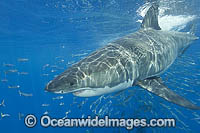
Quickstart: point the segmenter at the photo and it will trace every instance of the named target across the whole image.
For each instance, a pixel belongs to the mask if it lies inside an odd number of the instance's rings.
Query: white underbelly
[[[88,97],[97,96],[105,94],[114,92],[118,91],[123,90],[132,86],[133,85],[133,81],[129,80],[127,81],[129,82],[126,81],[115,86],[114,87],[110,87],[106,86],[103,88],[82,88],[80,89],[81,91],[76,92],[72,93],[76,96],[83,97]]]

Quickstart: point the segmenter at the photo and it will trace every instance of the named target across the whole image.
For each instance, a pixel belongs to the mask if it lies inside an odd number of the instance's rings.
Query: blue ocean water
[[[123,92],[96,97],[88,98],[79,98],[69,94],[63,95],[48,93],[44,91],[45,85],[57,75],[64,71],[68,67],[98,48],[115,39],[138,30],[141,24],[136,21],[142,18],[137,11],[147,2],[139,0],[56,0],[51,1],[31,0],[20,0],[12,1],[1,0],[0,5],[0,101],[5,101],[5,106],[0,106],[0,110],[1,116],[7,114],[5,117],[1,117],[0,122],[0,132],[84,132],[88,133],[99,132],[135,132],[139,133],[154,132],[188,132],[195,133],[200,131],[200,111],[186,109],[168,102],[138,87],[132,87]],[[35,127],[31,128],[26,127],[24,123],[24,119],[26,115],[31,114],[35,115],[39,120],[44,113],[54,118],[61,118],[65,117],[72,118],[85,118],[89,115],[103,117],[107,115],[114,118],[144,118],[148,119],[155,118],[176,118],[176,127],[133,128],[131,131],[124,128],[68,128],[51,127],[45,128],[38,123]],[[200,106],[200,93],[199,89],[200,85],[200,39],[193,42],[191,46],[162,76],[164,81],[167,86],[194,103]],[[200,2],[197,0],[184,0],[180,1],[160,0],[161,5],[160,9],[165,11],[161,17],[166,18],[162,20],[164,28],[172,27],[172,29],[183,31],[189,31],[189,24],[195,23],[195,32],[196,36],[200,36],[200,25],[199,21],[200,7],[199,9]],[[30,94],[30,96],[19,95],[19,92]]]

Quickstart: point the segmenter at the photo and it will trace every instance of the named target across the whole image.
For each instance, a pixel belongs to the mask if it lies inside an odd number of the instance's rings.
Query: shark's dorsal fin
[[[200,106],[198,106],[192,103],[186,99],[178,95],[170,89],[165,86],[162,81],[161,78],[157,77],[153,78],[149,78],[142,81],[140,81],[136,84],[139,86],[145,89],[154,94],[163,98],[168,101],[184,107],[187,108],[196,110],[200,110]]]
[[[152,5],[147,12],[144,18],[142,23],[141,28],[151,28],[157,30],[161,30],[161,29],[158,23],[158,15],[159,11],[158,9],[158,5],[157,3],[153,3]]]

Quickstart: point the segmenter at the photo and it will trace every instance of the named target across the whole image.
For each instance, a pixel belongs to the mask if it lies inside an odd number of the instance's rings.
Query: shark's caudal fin
[[[196,110],[200,110],[200,107],[195,105],[189,101],[173,92],[172,90],[168,88],[164,85],[163,84],[161,78],[157,77],[156,78],[146,79],[142,81],[138,82],[138,85],[143,88],[149,91],[154,94],[163,98],[168,101],[184,107],[187,108]]]
[[[144,18],[142,23],[141,28],[151,28],[157,30],[161,30],[161,29],[158,23],[158,15],[159,11],[158,9],[158,5],[157,3],[153,3],[152,5],[147,12]]]

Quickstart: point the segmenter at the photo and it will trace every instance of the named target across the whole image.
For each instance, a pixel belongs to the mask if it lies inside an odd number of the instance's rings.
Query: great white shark
[[[168,101],[187,108],[194,109],[200,109],[200,107],[192,103],[186,99],[180,96],[164,85],[160,75],[168,69],[173,63],[178,56],[182,55],[185,50],[189,47],[192,41],[198,39],[194,34],[181,32],[171,31],[162,31],[158,23],[158,4],[154,3],[149,9],[146,14],[141,25],[141,28],[136,32],[127,35],[109,43],[104,47],[99,49],[77,63],[73,65],[54,79],[48,83],[45,89],[47,91],[57,93],[72,93],[76,96],[83,97],[89,97],[101,95],[122,90],[134,86],[139,86],[145,89],[154,94],[163,98]]]

